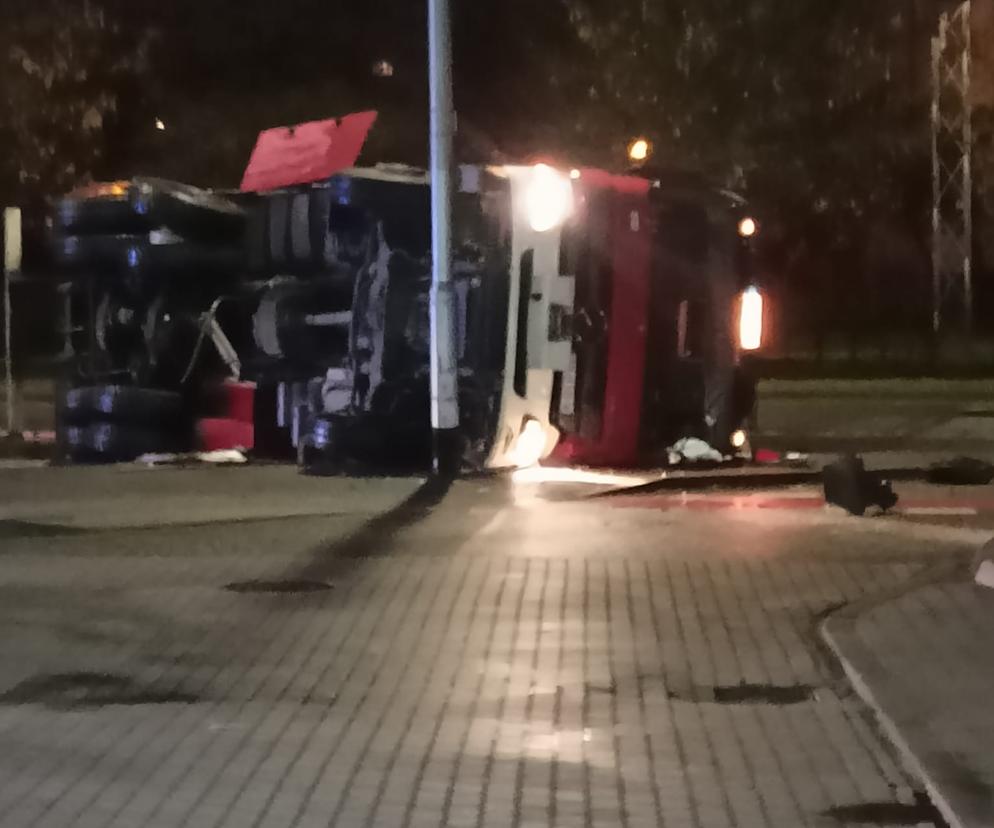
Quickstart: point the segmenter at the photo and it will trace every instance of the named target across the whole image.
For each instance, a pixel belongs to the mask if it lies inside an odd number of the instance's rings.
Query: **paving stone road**
[[[970,828],[989,828],[994,822],[994,755],[990,749],[990,736],[994,731],[994,591],[976,585],[967,573],[948,574],[916,588],[833,617],[826,627],[828,639],[854,674],[860,690],[882,712],[886,729],[909,758],[952,824]]]
[[[669,826],[793,828],[882,823],[884,814],[929,823],[914,796],[916,785],[901,769],[816,635],[817,619],[847,601],[890,588],[961,547],[827,513],[779,511],[700,513],[621,508],[613,501],[552,503],[493,482],[459,484],[444,500],[409,503],[349,536],[334,518],[305,517],[138,530],[37,532],[22,523],[0,538],[0,826],[7,828],[168,828],[314,828],[318,826]]]

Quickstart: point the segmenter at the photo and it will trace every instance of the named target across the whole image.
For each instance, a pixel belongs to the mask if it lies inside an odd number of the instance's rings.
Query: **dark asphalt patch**
[[[814,699],[814,690],[811,686],[802,684],[783,686],[760,684],[740,684],[728,686],[715,686],[714,691],[715,701],[720,704],[763,704],[779,706],[785,706],[804,703]]]
[[[948,824],[925,793],[915,792],[915,802],[911,804],[892,802],[875,802],[833,807],[822,814],[842,824],[869,824],[881,826],[918,826],[931,823],[938,828],[948,828]]]
[[[223,588],[227,591],[239,594],[281,594],[286,595],[309,594],[327,591],[333,588],[332,584],[323,581],[303,580],[282,580],[270,581],[253,580],[242,582],[236,582],[228,584]]]
[[[696,703],[712,703],[728,705],[744,705],[751,704],[760,705],[787,706],[805,703],[815,699],[815,688],[804,684],[780,686],[776,685],[743,683],[736,685],[693,687],[685,690],[673,689],[668,694],[672,700]]]
[[[153,687],[145,687],[126,676],[96,672],[75,672],[59,674],[44,674],[27,679],[0,696],[0,704],[7,705],[39,704],[53,709],[64,710],[95,708],[113,705],[127,705],[192,704],[199,700],[196,696],[174,690],[160,690]]]
[[[10,519],[0,520],[0,539],[37,538],[44,538],[84,534],[89,530],[74,527],[39,523]]]
[[[928,482],[939,485],[960,486],[986,486],[994,480],[994,466],[985,461],[967,457],[957,457],[947,462],[934,465],[929,469]]]

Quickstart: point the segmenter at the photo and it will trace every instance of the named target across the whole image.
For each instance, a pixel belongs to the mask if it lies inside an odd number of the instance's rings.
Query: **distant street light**
[[[738,226],[738,232],[742,238],[752,238],[758,233],[758,224],[752,217],[746,217],[741,220]]]
[[[628,151],[629,159],[634,162],[639,163],[646,161],[652,153],[652,146],[650,141],[645,138],[637,138],[629,144]]]
[[[384,60],[379,60],[373,64],[373,75],[380,78],[389,78],[394,76],[395,71],[394,66],[390,61]]]
[[[154,122],[155,129],[159,131],[165,131],[166,127],[164,121],[157,117]]]

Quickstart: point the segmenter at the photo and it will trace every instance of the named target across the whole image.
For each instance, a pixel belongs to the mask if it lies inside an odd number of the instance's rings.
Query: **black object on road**
[[[939,463],[930,467],[927,477],[928,482],[940,485],[956,485],[960,486],[983,485],[989,485],[994,479],[994,465],[978,459],[965,457],[959,457],[945,463]]]
[[[898,497],[894,492],[890,483],[879,476],[866,470],[862,459],[854,454],[840,457],[836,462],[825,467],[822,474],[825,498],[828,503],[843,508],[851,514],[862,517],[872,505],[886,511],[894,507],[898,501]]]

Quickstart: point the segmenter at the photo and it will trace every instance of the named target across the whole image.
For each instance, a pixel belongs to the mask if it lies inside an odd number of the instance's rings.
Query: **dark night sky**
[[[150,158],[143,152],[134,160],[161,165],[161,171],[211,184],[230,184],[241,169],[256,133],[263,128],[369,108],[381,110],[381,121],[370,141],[367,160],[425,161],[427,124],[426,7],[424,0],[363,0],[351,3],[304,0],[172,0],[150,16],[130,6],[125,10],[132,26],[151,24],[157,29],[156,68],[147,103],[171,126]],[[456,0],[453,8],[457,106],[460,118],[459,150],[465,155],[484,159],[499,151],[515,157],[538,149],[555,110],[579,93],[564,87],[550,89],[548,60],[577,64],[579,52],[562,7],[558,3],[517,0]],[[397,70],[391,79],[375,78],[371,70],[374,61],[388,59]],[[182,147],[196,141],[199,152],[184,154]],[[578,72],[573,85],[577,91],[581,85]]]

